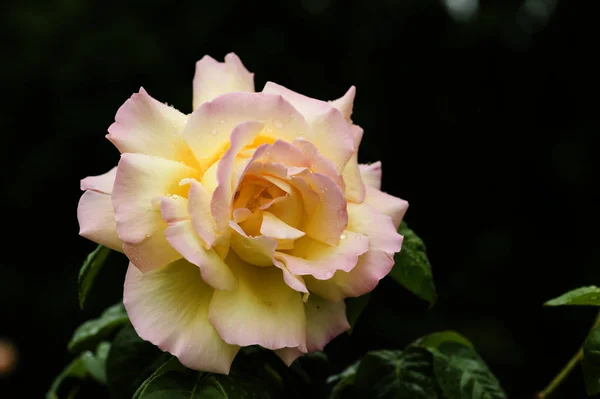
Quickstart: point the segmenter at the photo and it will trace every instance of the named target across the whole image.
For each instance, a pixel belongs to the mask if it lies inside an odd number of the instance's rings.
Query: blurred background
[[[104,173],[118,162],[119,154],[104,136],[119,106],[142,85],[153,97],[190,113],[194,63],[207,53],[221,61],[227,52],[236,52],[255,77],[257,91],[268,79],[311,96],[327,100],[339,98],[352,84],[358,87],[353,120],[366,130],[359,158],[361,162],[383,161],[383,189],[411,202],[406,220],[427,244],[440,299],[432,309],[390,280],[381,282],[353,335],[340,337],[328,347],[334,367],[341,367],[372,348],[401,348],[420,335],[443,329],[456,329],[471,339],[512,398],[533,398],[577,350],[594,318],[594,308],[542,308],[543,301],[576,287],[600,282],[598,166],[598,27],[591,1],[523,0],[489,2],[482,0],[319,0],[250,2],[238,0],[180,2],[132,1],[115,3],[77,0],[4,1],[0,7],[2,105],[1,113],[4,235],[0,271],[0,398],[40,398],[70,358],[65,346],[76,325],[120,298],[126,261],[115,254],[98,290],[104,296],[83,313],[77,306],[76,278],[81,262],[96,245],[78,236],[76,213],[80,178]],[[585,396],[580,370],[576,370],[554,397],[571,399]]]

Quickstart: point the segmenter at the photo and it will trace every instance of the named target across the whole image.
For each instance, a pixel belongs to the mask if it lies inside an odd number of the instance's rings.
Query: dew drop
[[[217,129],[212,129],[211,134],[212,135],[216,135],[217,131]]]
[[[170,197],[175,200],[178,199],[179,199],[179,195],[175,194],[174,194]]]
[[[342,240],[347,238],[348,237],[344,234],[343,233],[340,237],[341,240],[342,238]]]
[[[278,129],[281,129],[283,127],[283,123],[279,120],[278,119],[274,119],[273,122],[274,127]]]
[[[224,124],[225,122],[224,118],[223,120],[222,118],[219,122],[220,124]]]

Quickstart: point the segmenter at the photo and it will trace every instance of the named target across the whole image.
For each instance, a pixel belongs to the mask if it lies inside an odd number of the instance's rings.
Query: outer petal
[[[298,347],[305,351],[306,341],[306,318],[301,294],[291,289],[283,282],[280,271],[274,268],[257,268],[243,262],[231,251],[226,261],[238,278],[238,283],[235,291],[215,291],[209,307],[209,319],[224,340],[228,343],[243,346],[258,344],[268,349],[280,349],[286,347]]]
[[[163,268],[144,274],[131,264],[128,269],[125,281],[124,304],[130,319],[140,337],[175,355],[186,366],[193,369],[227,374],[239,347],[230,345],[223,341],[208,320],[209,304],[213,290],[202,281],[197,267],[183,260],[171,264]]]
[[[366,235],[369,239],[369,250],[381,250],[391,254],[400,251],[402,243],[402,236],[397,232],[397,228],[393,223],[390,217],[382,213],[373,207],[365,203],[360,204],[348,203],[348,209],[349,221],[347,230],[357,232]]]
[[[179,182],[185,178],[192,178],[196,176],[197,171],[183,164],[152,156],[139,154],[123,154],[120,160],[112,196],[118,235],[124,241],[130,244],[136,244],[140,243],[156,232],[164,230],[166,223],[162,220],[159,209],[153,205],[153,199],[170,194],[185,196],[188,187],[180,187]]]
[[[354,99],[356,94],[356,90],[355,86],[351,86],[345,94],[340,98],[336,100],[330,102],[330,104],[341,112],[345,119],[349,122],[351,122],[351,118],[353,107]]]
[[[373,207],[382,213],[391,217],[395,227],[398,228],[408,208],[408,202],[402,199],[393,196],[370,187],[367,187],[365,203]]]
[[[150,155],[172,160],[184,162],[195,168],[196,162],[187,145],[180,134],[186,122],[187,116],[175,109],[152,98],[143,88],[140,92],[135,94],[121,106],[116,115],[115,121],[109,128],[107,138],[118,148],[121,153],[136,153]]]
[[[338,302],[347,297],[356,297],[372,291],[377,285],[379,281],[389,273],[394,264],[393,256],[383,251],[369,251],[360,256],[356,266],[348,273],[338,270],[330,280],[318,280],[309,276],[305,277],[306,284],[310,291],[328,300]]]
[[[231,247],[242,260],[254,266],[269,266],[273,265],[273,254],[277,245],[277,240],[275,239],[264,236],[249,237],[245,232],[236,222],[230,220],[230,226],[235,232],[232,236],[231,243]]]
[[[344,237],[337,246],[330,246],[307,237],[296,240],[294,248],[287,253],[279,252],[275,252],[275,258],[284,262],[291,273],[298,275],[310,275],[320,280],[330,279],[338,269],[347,272],[352,270],[357,263],[359,256],[365,253],[368,249],[369,241],[367,237],[361,234],[348,231],[344,233]]]
[[[133,244],[123,243],[123,251],[129,259],[140,271],[145,272],[164,266],[172,262],[182,258],[182,255],[173,248],[167,241],[163,230],[160,230],[148,236],[143,242]]]
[[[80,227],[79,234],[88,239],[117,251],[122,252],[122,242],[117,235],[113,208],[110,195],[105,194],[94,191],[86,191],[82,196],[79,202],[77,210],[77,215]]]
[[[312,295],[305,305],[307,321],[307,351],[311,352],[323,350],[326,344],[336,337],[350,328],[350,325],[347,319],[346,312],[346,307],[344,301],[336,302],[332,302],[314,295]]]
[[[312,139],[314,135],[301,114],[285,100],[281,96],[261,93],[240,93],[226,93],[210,101],[202,103],[190,116],[182,133],[199,162],[203,171],[219,159],[229,144],[230,134],[236,126],[247,121],[256,121],[264,124],[264,131],[258,139],[264,140],[260,144],[273,142],[278,138],[289,141],[301,136]]]
[[[346,307],[344,301],[336,302],[331,302],[317,296],[312,295],[305,305],[307,321],[307,353],[323,350],[326,344],[336,337],[349,329],[350,325],[346,316]],[[299,357],[305,354],[296,348],[284,348],[274,352],[289,366]]]
[[[195,232],[204,242],[209,249],[215,245],[217,237],[216,226],[211,210],[211,194],[206,190],[202,184],[193,179],[185,182],[190,184],[190,189],[188,195],[188,211],[190,215]]]
[[[346,185],[345,195],[348,200],[359,203],[364,201],[366,192],[364,183],[361,177],[361,174],[358,163],[358,151],[363,134],[363,129],[355,125],[351,125],[351,129],[354,135],[354,145],[355,151],[343,171],[343,178]]]
[[[81,180],[80,185],[81,190],[90,190],[111,195],[117,171],[117,167],[113,167],[112,169],[104,174],[96,176],[90,176],[85,178]]]
[[[382,165],[380,161],[378,161],[371,164],[358,164],[359,168],[362,179],[365,185],[369,186],[378,190],[382,189],[381,188],[382,172]]]
[[[332,161],[341,173],[345,165],[354,152],[352,136],[349,125],[340,112],[329,103],[305,96],[272,82],[267,82],[263,90],[264,93],[269,93],[281,95],[294,106],[297,110],[301,112],[312,127],[314,136],[313,138],[308,138],[309,141],[316,145],[320,152],[328,159]]]
[[[207,55],[197,62],[195,74],[193,81],[193,108],[195,109],[205,101],[209,101],[223,94],[233,92],[254,92],[254,83],[253,74],[246,69],[237,55],[233,53],[230,53],[225,56],[225,62],[221,63]]]

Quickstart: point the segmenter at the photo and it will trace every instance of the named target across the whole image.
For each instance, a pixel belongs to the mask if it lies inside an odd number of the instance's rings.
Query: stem
[[[556,389],[565,379],[577,364],[582,360],[583,356],[583,349],[581,346],[576,353],[568,362],[550,382],[542,391],[537,394],[536,399],[545,399],[553,393]],[[595,321],[591,329],[595,327],[600,324],[600,312],[596,317]]]

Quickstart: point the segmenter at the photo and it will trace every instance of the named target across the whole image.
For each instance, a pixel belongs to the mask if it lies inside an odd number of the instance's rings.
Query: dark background
[[[593,308],[542,308],[543,302],[571,288],[598,283],[600,276],[598,170],[598,43],[597,18],[589,1],[528,0],[524,1],[420,0],[257,2],[228,0],[184,2],[135,1],[117,3],[72,0],[3,2],[0,8],[2,104],[0,122],[2,135],[3,233],[0,267],[0,336],[15,342],[20,356],[16,371],[0,380],[0,398],[42,397],[52,379],[70,359],[65,346],[74,328],[84,319],[96,316],[103,306],[119,299],[125,262],[114,255],[110,273],[97,290],[107,296],[83,313],[77,308],[76,279],[79,265],[95,245],[78,236],[76,213],[81,177],[103,173],[116,164],[119,154],[104,137],[119,106],[142,85],[156,98],[191,113],[192,80],[195,62],[207,53],[220,60],[230,51],[236,52],[255,77],[257,91],[268,79],[319,99],[336,99],[351,85],[358,87],[353,120],[366,130],[359,158],[361,162],[383,161],[383,189],[411,202],[406,221],[426,241],[440,297],[433,310],[391,281],[382,281],[352,337],[340,337],[328,347],[336,367],[374,348],[401,348],[419,335],[443,329],[456,329],[472,340],[512,398],[533,398],[579,347],[593,319]],[[575,371],[555,397],[572,399],[585,396],[579,369]]]

